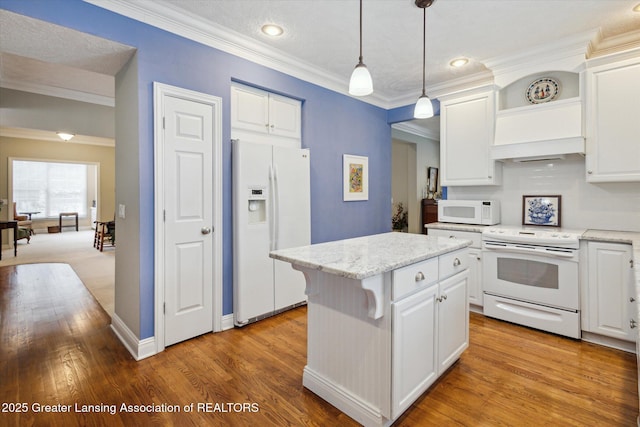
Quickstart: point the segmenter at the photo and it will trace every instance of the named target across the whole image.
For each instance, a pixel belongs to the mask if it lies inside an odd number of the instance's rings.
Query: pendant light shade
[[[419,7],[423,9],[423,48],[422,89],[422,93],[417,102],[414,109],[414,118],[418,119],[431,118],[434,114],[432,103],[428,96],[426,94],[426,24],[426,8],[432,5],[435,0],[415,0],[415,4]]]
[[[434,113],[432,103],[429,97],[424,94],[419,97],[414,109],[414,118],[421,119],[433,117]]]
[[[359,61],[352,74],[349,85],[349,94],[356,96],[363,96],[371,94],[373,91],[373,85],[371,76],[366,66],[363,62],[362,49],[362,0],[360,0],[360,30],[359,34],[360,40],[360,50]]]

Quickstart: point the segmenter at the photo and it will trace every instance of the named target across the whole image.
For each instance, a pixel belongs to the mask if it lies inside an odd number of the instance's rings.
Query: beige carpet
[[[25,238],[18,241],[18,254],[15,258],[13,249],[2,249],[2,258],[0,266],[35,263],[50,263],[54,262],[67,263],[73,268],[84,284],[108,314],[112,316],[114,308],[115,247],[106,244],[102,253],[93,247],[94,230],[79,231],[66,230],[62,233],[50,234],[40,232],[32,237],[28,245]],[[3,238],[3,243],[7,242]]]

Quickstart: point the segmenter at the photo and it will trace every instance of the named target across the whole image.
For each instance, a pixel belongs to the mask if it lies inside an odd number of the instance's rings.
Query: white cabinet
[[[392,419],[402,413],[436,380],[438,373],[436,347],[436,307],[439,287],[435,284],[392,305],[393,327],[393,347],[392,394],[393,398],[392,411]]]
[[[440,375],[454,363],[468,346],[469,340],[469,317],[467,300],[468,270],[443,281],[439,284],[439,296],[437,309],[438,321],[437,333],[438,339],[438,375]]]
[[[623,182],[640,181],[640,83],[640,49],[634,57],[613,63],[601,64],[602,59],[595,63],[600,65],[589,67],[586,72],[587,92],[587,111],[586,118],[587,128],[586,151],[586,178],[588,182]]]
[[[467,293],[468,275],[466,257],[466,251],[462,250],[443,255],[428,261],[408,266],[393,272],[393,289],[407,289],[418,286],[419,290],[392,303],[392,420],[400,415],[442,374],[456,361],[468,346],[468,316]],[[429,284],[428,274],[433,273],[433,261],[438,261],[438,277],[444,279],[437,283]],[[420,283],[425,284],[421,289]]]
[[[301,139],[301,101],[247,86],[233,85],[231,89],[231,126],[233,130],[253,132],[258,135],[267,135],[297,139]]]
[[[432,236],[456,239],[471,240],[472,243],[468,250],[469,275],[468,284],[468,303],[479,307],[483,306],[482,270],[481,232],[458,231],[439,229],[434,229],[428,228],[428,235]]]
[[[588,308],[588,322],[586,331],[628,341],[635,341],[637,324],[634,296],[633,285],[632,251],[631,245],[615,243],[597,242],[588,242],[587,247],[588,255]]]
[[[440,98],[441,118],[441,143],[440,152],[441,178],[443,186],[457,186],[496,185],[501,184],[502,174],[502,166],[490,158],[490,151],[494,138],[495,96],[493,90],[487,89],[465,92],[465,95],[454,95]]]

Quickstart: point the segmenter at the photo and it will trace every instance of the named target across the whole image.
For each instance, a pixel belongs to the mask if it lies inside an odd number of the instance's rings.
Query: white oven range
[[[580,318],[579,279],[579,239],[585,230],[571,230],[546,227],[496,226],[487,228],[482,232],[483,252],[484,315],[570,337],[581,338]]]

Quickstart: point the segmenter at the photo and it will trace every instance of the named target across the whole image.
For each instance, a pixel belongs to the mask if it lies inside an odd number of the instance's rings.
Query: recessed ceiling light
[[[269,36],[276,37],[282,35],[284,31],[282,27],[279,26],[274,24],[266,24],[262,26],[261,31],[265,34]]]
[[[65,132],[57,132],[57,134],[63,141],[67,142],[71,140],[75,135],[76,134],[73,134]]]
[[[466,58],[456,58],[450,62],[450,65],[457,68],[465,65],[470,61]]]
[[[639,4],[635,6],[632,10],[635,12],[640,12],[640,4]]]

